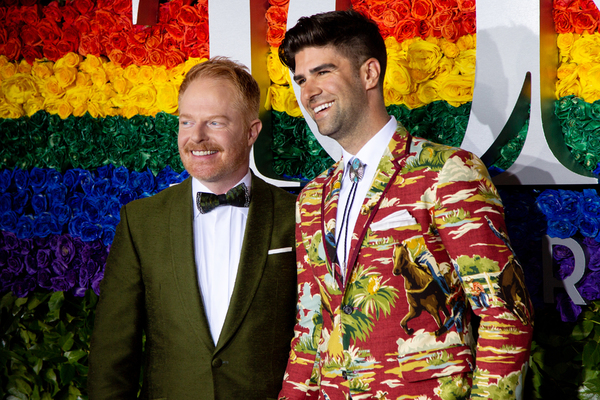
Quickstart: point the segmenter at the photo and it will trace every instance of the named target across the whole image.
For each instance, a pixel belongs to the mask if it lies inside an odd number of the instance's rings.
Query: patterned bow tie
[[[363,164],[359,159],[355,157],[349,163],[349,176],[351,181],[356,182],[360,181],[363,177],[366,164]]]
[[[205,214],[222,205],[229,205],[239,207],[249,207],[250,201],[250,194],[248,189],[244,183],[241,184],[231,189],[225,194],[217,195],[210,193],[198,192],[196,202],[200,213]]]

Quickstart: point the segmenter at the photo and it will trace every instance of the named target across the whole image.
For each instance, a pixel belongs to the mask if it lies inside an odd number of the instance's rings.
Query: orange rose
[[[410,39],[416,36],[418,31],[417,32],[418,27],[416,21],[411,19],[407,19],[400,22],[394,31],[393,36],[400,42],[405,40]]]
[[[186,57],[184,53],[178,50],[170,50],[165,54],[164,59],[164,64],[168,69],[173,68],[180,64],[184,62]]]
[[[590,34],[592,34],[596,28],[598,24],[598,22],[591,13],[585,12],[580,12],[576,13],[572,13],[571,16],[572,23],[576,33],[583,33],[584,31]]]
[[[111,12],[103,10],[97,10],[95,16],[96,17],[94,21],[98,24],[98,27],[104,31],[115,31],[118,26],[118,24],[114,14]]]
[[[164,27],[166,32],[165,36],[169,36],[174,39],[177,43],[178,42],[182,40],[184,36],[184,31],[182,27],[178,25],[172,24],[168,24]]]
[[[380,20],[381,24],[386,27],[388,28],[392,28],[396,26],[399,22],[401,18],[399,14],[396,10],[390,9],[388,9],[384,11],[385,12],[381,15]]]
[[[143,65],[148,63],[148,54],[146,49],[142,46],[134,45],[135,46],[130,46],[129,50],[127,54],[132,60],[135,64],[139,65]],[[108,55],[111,61],[115,62],[111,56],[111,54],[116,50],[114,50]]]
[[[269,3],[274,6],[285,7],[287,8],[289,4],[289,0],[269,0]]]
[[[389,5],[390,8],[397,12],[400,18],[403,19],[410,17],[411,7],[411,3],[407,0],[397,0],[390,4]]]
[[[560,34],[561,33],[568,33],[571,31],[572,23],[570,18],[571,14],[570,13],[554,9],[553,12],[553,16],[555,27],[556,32]]]
[[[76,0],[78,1],[72,3],[80,14],[88,14],[93,10],[95,6],[95,2],[91,0]]]
[[[131,15],[132,11],[132,2],[129,0],[113,0],[113,8],[114,12],[120,15]]]
[[[201,17],[197,9],[189,5],[185,5],[181,7],[177,16],[177,19],[180,24],[187,26],[195,26],[200,23]]]
[[[429,21],[430,20],[420,20],[417,25],[418,35],[422,38],[432,37],[434,31],[433,27]]]
[[[130,54],[126,54],[117,49],[112,49],[108,55],[109,60],[118,65],[124,67],[129,65],[132,63],[132,59],[130,56]]]
[[[108,36],[107,40],[109,48],[114,48],[124,52],[128,49],[128,37],[125,33],[121,32],[111,32]]]
[[[267,31],[267,40],[268,44],[272,47],[279,47],[283,40],[286,32],[285,26],[279,26],[268,26]]]
[[[476,8],[476,1],[474,0],[458,0],[458,7],[460,11],[465,12],[474,12]]]
[[[457,6],[457,0],[433,0],[434,2],[435,8],[442,9],[447,9],[456,8]]]
[[[281,7],[273,6],[268,8],[265,17],[270,25],[281,25],[285,26],[287,23],[287,8]]]
[[[440,30],[446,25],[453,21],[457,14],[456,10],[450,9],[440,10],[434,14],[431,20],[432,24],[436,30]]]
[[[151,65],[162,65],[164,62],[164,54],[161,50],[153,49],[148,52],[148,60]]]
[[[462,19],[462,30],[467,34],[475,34],[476,32],[476,13],[474,12],[470,12],[468,13],[464,13]]]
[[[434,11],[433,6],[430,0],[413,0],[411,10],[411,14],[415,19],[422,20],[428,19],[432,16]]]
[[[453,21],[446,25],[441,28],[441,32],[442,36],[443,37],[448,40],[455,42],[457,40],[461,33],[461,28],[459,24]]]

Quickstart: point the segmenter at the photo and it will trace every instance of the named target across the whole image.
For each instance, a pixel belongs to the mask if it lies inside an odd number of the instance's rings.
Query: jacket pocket
[[[474,364],[472,352],[470,346],[456,346],[449,348],[411,353],[398,357],[399,366],[402,371],[401,379],[410,382],[416,382],[424,380],[472,372]]]

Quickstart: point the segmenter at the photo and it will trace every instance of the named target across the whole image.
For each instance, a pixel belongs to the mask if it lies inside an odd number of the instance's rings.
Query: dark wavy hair
[[[294,74],[295,70],[295,55],[307,47],[321,47],[332,46],[352,62],[357,68],[370,58],[375,58],[380,62],[381,72],[379,79],[380,86],[383,87],[383,81],[385,74],[387,62],[387,56],[385,43],[376,23],[356,11],[348,10],[346,11],[335,11],[317,14],[309,17],[303,17],[298,20],[297,24],[286,32],[285,37],[279,49],[279,56],[283,64],[287,66]]]

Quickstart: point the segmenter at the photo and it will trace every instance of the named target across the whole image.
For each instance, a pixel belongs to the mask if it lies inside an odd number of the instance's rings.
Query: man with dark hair
[[[258,113],[260,101],[259,87],[244,66],[223,58],[216,58],[194,66],[185,77],[179,91],[179,128],[178,141],[180,156],[190,178],[152,197],[132,202],[121,208],[121,218],[108,259],[97,310],[90,354],[88,387],[90,399],[132,399],[138,396],[141,369],[143,374],[140,397],[144,399],[274,399],[281,388],[294,323],[296,292],[296,274],[294,246],[294,196],[257,178],[249,169],[250,150],[261,129]],[[142,349],[143,333],[146,338],[144,355]]]
[[[520,267],[507,238],[501,201],[483,163],[471,153],[411,136],[386,110],[383,95],[383,79],[385,68],[385,44],[374,23],[354,11],[339,11],[301,18],[287,33],[279,51],[282,61],[289,66],[301,91],[300,100],[322,134],[334,138],[342,147],[342,160],[308,184],[297,197],[298,314],[287,370],[279,399],[454,399],[476,398],[507,399],[521,398],[532,336],[532,307]],[[480,319],[478,333],[472,330],[470,322],[473,311]]]

